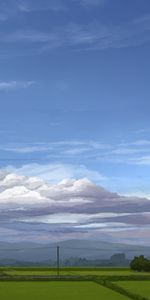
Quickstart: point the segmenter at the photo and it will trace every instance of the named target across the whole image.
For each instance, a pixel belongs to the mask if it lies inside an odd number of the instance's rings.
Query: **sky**
[[[9,207],[15,218],[6,217],[2,224],[3,239],[10,241],[12,236],[14,241],[22,238],[38,241],[43,239],[38,230],[29,236],[28,224],[34,223],[38,213],[33,209],[32,220],[23,221],[24,234],[18,235],[19,226],[15,228],[18,218],[22,218],[22,212],[27,208],[22,205],[22,193],[26,195],[26,200],[30,198],[28,193],[33,192],[32,199],[35,205],[44,201],[42,193],[37,188],[26,186],[26,180],[37,181],[48,188],[58,189],[60,199],[63,187],[60,183],[65,179],[65,190],[71,184],[74,190],[79,183],[81,195],[77,197],[81,200],[83,191],[94,186],[88,200],[99,189],[104,188],[107,193],[116,193],[117,197],[124,197],[125,201],[136,201],[141,208],[141,213],[146,215],[148,220],[146,226],[143,217],[140,225],[138,221],[139,215],[133,215],[135,226],[131,223],[131,218],[127,217],[125,230],[121,224],[125,224],[125,216],[121,216],[120,227],[112,232],[110,218],[109,235],[105,234],[103,229],[98,238],[119,241],[131,242],[128,238],[130,234],[135,236],[135,243],[146,243],[149,236],[149,202],[145,205],[146,198],[150,200],[150,123],[149,118],[150,104],[149,100],[150,94],[149,86],[150,70],[149,54],[150,50],[150,0],[5,0],[0,0],[0,155],[1,182],[0,199],[0,212]],[[121,212],[111,209],[101,212],[101,204],[97,209],[97,214],[103,213],[139,213],[135,205],[127,212],[123,202]],[[62,224],[62,214],[68,213],[67,218],[73,218],[72,212],[67,212],[67,203],[65,203],[66,211],[58,210],[58,217],[54,215],[59,222],[58,227]],[[78,227],[78,233],[61,234],[61,239],[83,236]],[[56,237],[49,232],[52,225],[46,222],[45,240]],[[17,215],[12,211],[13,197],[16,197],[17,209],[21,209],[21,215]],[[96,233],[99,229],[92,230],[88,228],[84,238],[94,238]],[[90,214],[86,210],[86,204],[82,203],[85,209],[81,214]],[[69,195],[67,199],[72,199],[72,193],[69,189]],[[43,207],[41,203],[41,213],[44,218]],[[95,215],[93,225],[98,221]],[[103,219],[103,224],[107,226],[107,221]],[[80,220],[76,219],[81,227]],[[37,220],[42,224],[41,218]],[[94,200],[94,206],[98,200]],[[88,225],[84,223],[86,229]]]

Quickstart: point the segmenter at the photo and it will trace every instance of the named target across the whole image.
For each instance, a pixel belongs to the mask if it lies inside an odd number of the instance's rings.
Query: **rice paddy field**
[[[132,271],[128,268],[60,268],[60,275],[63,276],[86,276],[90,275],[101,276],[134,276],[138,275],[142,276],[150,276],[150,273],[143,272],[137,273],[133,271]],[[1,271],[7,275],[12,276],[53,276],[57,275],[57,270],[53,268],[32,268],[28,267],[24,268],[20,267],[16,268],[9,268],[5,267],[7,268],[0,268]]]
[[[0,283],[0,299],[7,300],[11,299],[12,300],[22,299],[23,300],[34,300],[32,299],[41,300],[43,299],[46,300],[50,299],[55,300],[78,300],[76,299],[89,300],[93,299],[96,300],[103,299],[108,300],[106,299],[117,300],[127,300],[127,297],[126,297],[108,289],[95,283],[91,282],[68,282],[70,283],[64,282],[9,282]]]
[[[139,282],[133,281],[123,281],[121,282],[117,282],[117,285],[132,293],[139,295],[142,297],[147,297],[145,298],[150,299],[150,281],[137,281]]]
[[[101,299],[110,300],[125,300],[129,299],[140,300],[150,300],[150,273],[140,273],[132,271],[128,268],[60,268],[59,276],[57,276],[57,268],[39,267],[0,267],[0,299],[5,300],[28,300],[32,299],[41,300],[85,300],[97,300]]]

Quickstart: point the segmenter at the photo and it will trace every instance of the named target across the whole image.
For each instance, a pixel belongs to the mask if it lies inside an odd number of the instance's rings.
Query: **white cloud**
[[[49,151],[51,149],[50,146],[35,145],[36,146],[32,145],[34,146],[31,145],[31,146],[18,147],[14,146],[15,147],[11,146],[5,146],[0,148],[2,150],[12,152],[23,154],[32,153],[38,152],[42,152]]]
[[[43,165],[39,164],[27,164],[21,167],[17,168],[16,168],[9,166],[7,169],[12,171],[20,175],[24,174],[27,176],[36,176],[42,179],[51,183],[56,183],[62,180],[62,178],[81,178],[86,177],[90,180],[94,181],[95,182],[101,182],[107,180],[107,178],[106,177],[102,175],[97,171],[92,170],[83,165],[62,164],[57,163],[53,163],[51,164],[47,164]]]
[[[29,203],[30,204],[35,203],[37,206],[38,201],[44,200],[44,197],[41,197],[39,193],[35,191],[31,191],[26,188],[27,187],[21,186],[15,186],[0,193],[0,204],[6,203],[7,201],[11,204],[10,205],[14,203],[16,204],[16,202],[20,202],[21,204],[25,204]]]
[[[48,206],[50,210],[56,207],[55,212],[57,214],[59,210],[64,212],[68,208],[72,210],[72,207],[74,213],[79,212],[77,213],[86,212],[92,214],[92,216],[96,213],[95,218],[110,218],[117,217],[118,212],[123,214],[122,217],[130,214],[130,206],[134,210],[136,210],[131,213],[138,211],[138,205],[140,205],[141,212],[146,210],[146,208],[150,208],[150,201],[141,198],[133,197],[124,197],[117,194],[109,192],[103,188],[95,185],[90,181],[86,178],[79,179],[77,180],[73,179],[69,179],[63,180],[56,184],[49,184],[39,178],[22,176],[11,173],[5,171],[1,171],[0,176],[0,204],[9,204],[9,209],[11,208],[11,204],[16,205],[16,207],[23,207],[22,204],[26,206],[23,208],[27,208],[34,205],[35,205],[34,209],[36,210],[39,204],[41,209]]]
[[[79,148],[75,148],[69,149],[64,151],[65,154],[70,155],[74,155],[72,156],[76,155],[79,155],[87,152],[91,150],[90,148],[86,147],[79,147],[81,148],[77,147]]]
[[[111,151],[111,154],[120,155],[131,155],[144,152],[147,152],[147,149],[132,148],[128,148],[124,147],[125,148],[119,148],[118,146],[118,148]]]
[[[124,223],[118,223],[120,222],[116,223],[114,222],[111,222],[107,223],[93,223],[81,225],[78,225],[77,228],[78,228],[82,229],[80,228],[92,229],[107,228],[108,228],[109,232],[111,229],[111,231],[115,229],[116,231],[116,227],[118,229],[119,227],[119,232],[122,228],[125,229],[123,228],[127,229],[128,225]]]
[[[80,222],[81,224],[83,223],[93,221],[93,219],[97,219],[114,218],[118,217],[127,216],[131,214],[118,213],[120,214],[112,213],[105,213],[91,214],[93,215],[87,214],[79,214],[69,213],[57,214],[57,213],[55,214],[40,216],[33,217],[27,218],[22,218],[21,221],[26,222],[35,223],[54,224],[75,224],[79,226],[75,227],[77,228],[80,226],[85,226],[87,225],[78,225]]]
[[[113,147],[110,145],[99,142],[89,141],[83,141],[71,140],[69,141],[61,141],[53,142],[41,143],[11,144],[5,145],[0,147],[0,150],[13,152],[20,153],[24,153],[45,152],[45,151],[49,152],[51,151],[60,155],[64,155],[68,156],[69,155],[71,156],[85,154],[87,153],[89,156],[89,153],[94,154],[95,151],[100,151],[109,150]],[[57,122],[56,125],[58,124]]]
[[[3,232],[7,232],[10,227],[15,230],[14,241],[17,230],[21,239],[31,234],[35,240],[43,230],[45,235],[49,232],[53,238],[57,236],[57,232],[61,235],[61,239],[83,236],[83,233],[93,238],[98,230],[102,233],[106,232],[110,233],[117,232],[125,232],[140,227],[146,228],[150,221],[150,201],[139,197],[127,197],[121,196],[116,193],[112,193],[99,186],[95,185],[85,178],[77,180],[73,179],[67,179],[55,184],[49,184],[38,178],[19,175],[5,171],[0,171],[0,221]],[[50,172],[53,174],[52,167]],[[34,170],[34,165],[31,166]]]
[[[21,81],[23,82],[19,81],[4,81],[2,82],[1,80],[0,85],[0,91],[10,91],[18,89],[27,88],[34,84],[34,82],[32,81]]]

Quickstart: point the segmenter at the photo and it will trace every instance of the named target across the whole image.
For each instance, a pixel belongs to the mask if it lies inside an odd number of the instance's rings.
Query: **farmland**
[[[60,268],[60,275],[63,276],[91,276],[95,275],[96,276],[109,276],[107,277],[112,276],[110,277],[117,276],[150,276],[150,273],[142,272],[138,273],[129,269],[130,268]],[[56,268],[39,268],[33,267],[35,268],[29,267],[15,267],[7,268],[9,267],[0,268],[0,270],[5,274],[11,276],[53,276],[57,275],[57,271]]]
[[[15,300],[19,299],[26,300],[35,299],[39,300],[44,299],[63,300],[72,299],[70,300],[79,299],[88,300],[92,299],[121,300],[125,299],[144,300],[150,299],[150,273],[139,272],[132,271],[128,268],[74,268],[59,268],[59,275],[57,272],[57,268],[39,267],[0,267],[0,299],[6,300],[10,299]]]
[[[138,283],[135,281],[125,281],[121,282],[117,282],[117,286],[118,285],[126,290],[135,294],[138,294],[139,295],[147,298],[150,299],[150,281],[138,281]]]
[[[116,300],[126,300],[126,297],[108,289],[91,282],[69,282],[71,283],[63,282],[42,282],[38,283],[34,282],[5,282],[0,284],[0,299],[7,300],[11,299],[12,300],[16,300],[20,299],[25,300],[32,300],[34,299],[39,300],[43,299],[48,300],[46,299],[61,300],[77,300],[75,299],[90,300],[92,299],[97,300],[101,299]]]

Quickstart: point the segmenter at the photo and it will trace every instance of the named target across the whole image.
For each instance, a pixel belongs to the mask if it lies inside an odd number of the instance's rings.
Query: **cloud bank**
[[[131,242],[139,243],[144,242],[146,245],[150,234],[149,228],[150,220],[150,201],[145,198],[131,197],[122,196],[116,193],[110,192],[103,188],[92,183],[86,178],[77,180],[73,179],[67,179],[62,181],[57,184],[49,184],[38,178],[18,175],[2,170],[0,173],[0,209],[1,239],[9,241],[13,238],[13,241],[27,240],[31,240],[43,242],[76,238],[103,239],[120,242],[124,238],[123,242],[130,242],[130,237],[134,232],[135,236]],[[139,232],[139,236],[135,233]]]

